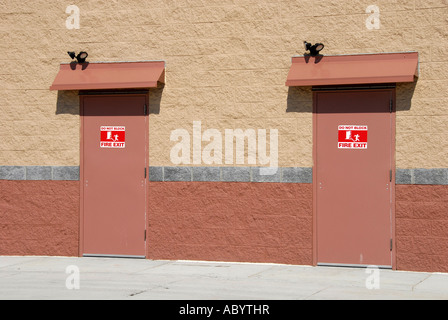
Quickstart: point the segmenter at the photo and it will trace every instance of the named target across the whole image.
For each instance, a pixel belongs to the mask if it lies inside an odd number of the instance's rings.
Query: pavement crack
[[[428,275],[423,279],[419,281],[419,282],[412,286],[412,290],[410,291],[414,291],[415,287],[416,287],[420,284],[426,280],[430,277],[431,277],[431,274]]]
[[[315,295],[319,293],[332,287],[333,286],[329,286],[325,287],[312,293],[312,294],[304,298],[304,300],[308,300],[309,299]]]
[[[252,278],[256,277],[261,274],[274,268],[275,267],[270,267],[266,269],[264,269],[248,276],[248,278]]]
[[[133,297],[140,294],[144,293],[148,290],[141,290],[134,293],[131,293],[129,296]]]

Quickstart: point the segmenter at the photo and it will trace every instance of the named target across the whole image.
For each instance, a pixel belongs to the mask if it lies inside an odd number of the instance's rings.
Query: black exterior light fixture
[[[317,43],[313,45],[312,45],[306,41],[304,41],[305,50],[310,52],[311,57],[312,56],[316,56],[318,55],[320,51],[324,49],[324,45],[321,43]]]
[[[73,59],[77,58],[76,59],[78,63],[85,63],[86,58],[88,57],[88,53],[84,51],[80,52],[77,56],[75,52],[70,52],[69,50],[68,55]]]

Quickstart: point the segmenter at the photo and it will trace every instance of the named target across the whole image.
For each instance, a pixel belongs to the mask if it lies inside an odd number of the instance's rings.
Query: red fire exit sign
[[[368,126],[364,125],[338,125],[338,149],[367,149]]]
[[[100,129],[100,148],[125,148],[125,127],[123,126],[101,126]]]

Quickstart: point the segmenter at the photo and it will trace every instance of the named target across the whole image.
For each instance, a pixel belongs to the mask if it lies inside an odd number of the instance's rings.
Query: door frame
[[[391,172],[391,180],[390,185],[391,191],[390,216],[391,236],[392,240],[391,247],[391,259],[392,269],[396,271],[396,246],[395,223],[396,219],[395,214],[395,185],[396,163],[396,84],[385,84],[383,85],[372,85],[336,86],[332,86],[312,87],[313,111],[312,121],[313,123],[313,179],[313,239],[313,267],[318,265],[318,248],[317,243],[318,239],[317,220],[317,187],[318,183],[317,178],[317,123],[318,119],[317,106],[317,96],[319,92],[351,92],[387,90],[391,92]],[[363,267],[361,264],[357,267]]]
[[[84,97],[89,96],[142,96],[145,98],[146,110],[142,114],[145,118],[145,164],[147,175],[145,181],[145,214],[144,212],[145,220],[145,229],[147,235],[148,223],[148,201],[149,185],[148,181],[149,141],[149,122],[148,118],[149,104],[149,91],[143,90],[132,90],[122,91],[118,90],[92,91],[79,91],[80,121],[80,196],[80,205],[79,228],[79,239],[78,256],[83,258],[84,252],[84,114],[85,116],[84,107]],[[145,259],[148,259],[148,238],[146,235],[145,240]]]

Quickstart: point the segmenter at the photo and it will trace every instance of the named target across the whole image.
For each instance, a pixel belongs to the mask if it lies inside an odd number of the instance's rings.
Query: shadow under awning
[[[293,57],[291,66],[287,77],[286,86],[309,86],[332,85],[362,84],[383,83],[414,82],[416,77],[418,77],[418,52],[407,52],[403,53],[391,53],[369,54],[349,55],[327,56],[320,55],[313,57],[308,55]]]
[[[73,62],[68,64],[64,63],[60,65],[60,69],[53,83],[50,87],[50,90],[84,90],[107,89],[151,88],[157,87],[158,82],[165,83],[165,61],[143,61],[141,62],[91,62],[79,63]]]

